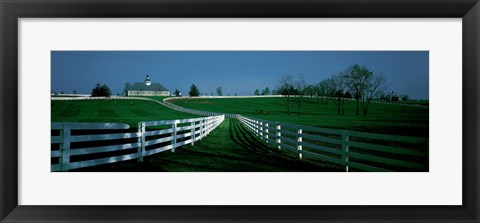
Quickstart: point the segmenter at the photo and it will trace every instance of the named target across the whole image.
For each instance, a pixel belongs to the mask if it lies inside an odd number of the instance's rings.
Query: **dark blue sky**
[[[216,86],[222,86],[224,95],[252,95],[256,88],[261,90],[268,86],[272,91],[277,85],[278,81],[282,76],[291,75],[296,78],[302,73],[307,83],[313,84],[344,70],[350,65],[357,64],[365,65],[375,72],[382,72],[387,78],[389,89],[401,94],[408,94],[413,99],[428,99],[429,85],[429,55],[427,51],[52,51],[51,67],[52,71],[52,91],[70,93],[75,89],[79,93],[89,94],[96,83],[107,84],[114,94],[121,93],[126,82],[143,82],[147,73],[153,82],[159,82],[172,92],[176,89],[180,90],[183,95],[187,95],[190,85],[195,83],[199,88],[201,93],[207,94],[216,93]]]

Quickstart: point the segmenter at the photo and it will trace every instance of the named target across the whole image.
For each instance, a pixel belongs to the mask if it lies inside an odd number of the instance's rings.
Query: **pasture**
[[[125,123],[130,125],[131,127],[136,128],[138,122],[143,121],[169,120],[191,118],[200,116],[176,111],[153,102],[136,100],[90,100],[68,101],[61,101],[51,100],[51,122],[90,122],[121,123]]]
[[[338,115],[334,102],[330,100],[326,102],[323,100],[318,101],[313,98],[307,98],[301,107],[300,114],[297,114],[297,105],[292,102],[289,116],[287,113],[286,98],[271,98],[234,98],[186,99],[170,100],[170,102],[183,107],[214,112],[235,113],[250,117],[286,123],[296,124],[328,128],[343,129],[366,132],[422,137],[428,137],[429,109],[427,106],[408,106],[385,104],[372,103],[369,108],[369,113],[367,116],[361,115],[355,115],[355,101],[345,101],[345,115]]]
[[[205,171],[212,172],[261,172],[265,171],[278,172],[299,171],[303,172],[316,171],[345,171],[340,166],[326,162],[307,159],[299,160],[296,153],[284,150],[279,150],[259,141],[251,131],[247,130],[239,120],[233,119],[226,119],[220,126],[204,139],[196,142],[194,146],[188,145],[183,146],[174,153],[168,152],[162,152],[145,158],[144,162],[139,163],[135,160],[78,169],[72,171],[148,171],[193,172]],[[332,102],[318,102],[314,99],[308,99],[302,107],[300,115],[296,114],[296,107],[292,104],[290,116],[286,112],[285,98],[263,98],[233,99],[184,99],[169,101],[184,107],[215,112],[234,113],[261,119],[312,126],[353,130],[365,132],[374,132],[388,134],[428,137],[428,107],[412,107],[397,105],[372,104],[369,116],[354,116],[354,102],[346,101],[345,116],[336,114],[336,108]],[[126,123],[135,129],[138,122],[143,121],[183,119],[198,116],[173,110],[153,102],[137,100],[99,100],[61,101],[51,100],[52,122],[107,122]],[[387,157],[408,161],[419,162],[428,169],[428,156],[415,161],[409,157],[395,156],[388,155]],[[377,152],[367,152],[368,156],[377,155]],[[354,152],[365,152],[354,148],[350,148]],[[394,171],[412,171],[401,168]],[[421,152],[429,148],[419,148]]]

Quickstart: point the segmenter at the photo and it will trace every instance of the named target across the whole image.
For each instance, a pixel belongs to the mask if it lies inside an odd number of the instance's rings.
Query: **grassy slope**
[[[174,153],[168,151],[146,157],[142,165],[138,165],[136,160],[75,170],[78,171],[158,171],[181,172],[263,172],[267,171],[276,172],[286,172],[297,171],[301,172],[318,171],[344,171],[344,169],[329,164],[300,160],[292,153],[286,154],[284,151],[269,147],[265,144],[258,141],[249,131],[242,127],[242,125],[238,120],[230,119],[226,119],[219,127],[205,138],[200,141],[196,142],[194,146],[184,146],[176,149]]]
[[[51,122],[101,122],[122,123],[126,123],[136,127],[138,122],[142,121],[165,120],[178,119],[196,117],[198,116],[175,111],[153,102],[133,100],[87,100],[83,101],[51,101]]]
[[[287,115],[286,104],[286,98],[250,98],[248,99],[201,99],[187,100],[183,99],[170,101],[178,105],[189,108],[211,111],[230,113],[238,113],[246,116],[269,120],[313,126],[344,129],[390,134],[428,137],[428,107],[412,107],[397,105],[371,104],[368,116],[355,116],[355,104],[352,100],[346,102],[345,116],[337,115],[336,105],[331,101],[324,103],[318,102],[314,99],[308,99],[301,108],[301,114],[298,116],[296,105],[292,104],[291,108],[292,114]]]

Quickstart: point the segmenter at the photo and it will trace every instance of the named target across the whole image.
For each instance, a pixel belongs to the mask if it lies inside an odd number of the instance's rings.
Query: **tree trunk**
[[[359,115],[359,99],[356,99],[356,115]]]
[[[290,100],[288,95],[287,98],[287,114],[290,115]]]
[[[369,100],[366,104],[366,105],[363,110],[363,115],[367,116],[368,114]]]
[[[341,113],[341,105],[340,101],[341,103],[340,98],[339,96],[337,99],[338,100],[337,109],[338,111],[337,112],[339,116]]]
[[[346,99],[342,98],[342,115],[346,114],[345,113],[345,100]]]

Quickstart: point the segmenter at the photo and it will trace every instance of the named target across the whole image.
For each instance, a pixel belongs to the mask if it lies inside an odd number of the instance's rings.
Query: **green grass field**
[[[175,111],[154,102],[134,100],[90,100],[68,101],[61,101],[51,100],[51,122],[98,122],[121,123],[126,123],[135,128],[137,127],[137,123],[141,121],[149,121],[166,120],[190,118],[200,116]]]
[[[429,110],[427,106],[419,107],[412,107],[408,106],[371,103],[368,116],[361,115],[355,116],[355,103],[352,101],[345,101],[345,115],[337,115],[337,109],[335,105],[332,101],[324,102],[317,102],[316,99],[307,99],[300,109],[300,115],[297,114],[297,109],[296,104],[291,104],[291,114],[287,116],[286,98],[272,98],[222,99],[194,99],[190,100],[186,99],[170,100],[173,103],[183,107],[209,111],[240,114],[251,117],[273,121],[329,128],[345,129],[358,131],[388,134],[424,137],[428,137]]]
[[[165,152],[146,157],[142,164],[134,160],[80,169],[74,171],[163,171],[176,172],[197,172],[201,171],[218,172],[262,172],[266,171],[281,172],[298,171],[302,172],[317,171],[345,171],[341,167],[322,162],[298,159],[295,154],[273,148],[260,141],[237,120],[233,119],[226,119],[216,130],[193,146],[188,145],[178,148],[175,153]],[[253,98],[249,99],[214,99],[174,100],[175,104],[186,107],[203,110],[230,113],[239,113],[247,116],[270,120],[314,126],[348,129],[360,131],[428,137],[428,107],[411,107],[395,105],[372,104],[369,116],[354,116],[354,102],[347,102],[346,113],[343,117],[336,114],[336,108],[332,102],[328,104],[317,102],[313,99],[306,102],[301,109],[301,115],[296,114],[296,108],[292,106],[290,115],[286,114],[285,98]],[[184,118],[199,117],[194,115],[175,111],[153,102],[134,100],[87,100],[83,101],[51,101],[52,122],[104,122],[127,123],[134,129],[140,121],[180,119]]]

